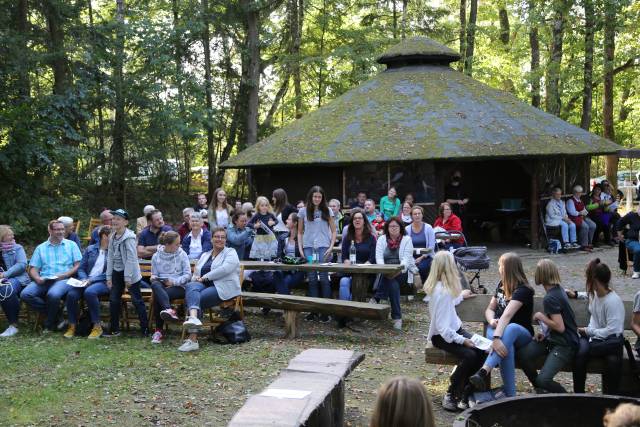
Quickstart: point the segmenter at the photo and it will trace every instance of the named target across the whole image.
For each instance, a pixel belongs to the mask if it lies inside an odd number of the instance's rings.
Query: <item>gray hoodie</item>
[[[159,245],[156,253],[152,256],[151,265],[152,275],[162,279],[170,279],[175,286],[184,286],[191,278],[191,268],[188,256],[182,248],[178,248],[177,252],[171,253],[165,252],[164,246]]]
[[[124,281],[131,284],[136,283],[142,279],[142,277],[139,266],[136,248],[136,236],[133,231],[126,229],[122,236],[118,239],[115,238],[115,232],[110,235],[109,242],[106,275],[107,280],[111,280],[113,271],[124,271]]]

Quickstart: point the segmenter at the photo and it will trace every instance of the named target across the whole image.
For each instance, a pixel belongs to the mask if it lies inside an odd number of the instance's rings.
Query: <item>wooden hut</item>
[[[470,193],[471,201],[465,214],[477,225],[500,219],[506,199],[523,200],[521,212],[531,230],[531,242],[536,245],[539,225],[540,196],[544,188],[552,184],[559,184],[566,190],[576,182],[588,187],[590,156],[617,152],[621,147],[521,101],[509,93],[494,89],[448,66],[461,58],[457,52],[428,38],[416,37],[403,41],[380,56],[376,61],[387,66],[386,70],[315,111],[294,121],[258,143],[244,150],[223,164],[223,168],[250,168],[254,189],[260,194],[269,194],[276,187],[285,187],[291,199],[301,199],[312,184],[322,185],[329,196],[340,198],[345,205],[361,189],[377,201],[391,185],[396,187],[401,197],[410,192],[418,203],[426,205],[429,218],[435,217],[436,205],[442,201],[444,188],[454,168],[461,170],[466,191]]]

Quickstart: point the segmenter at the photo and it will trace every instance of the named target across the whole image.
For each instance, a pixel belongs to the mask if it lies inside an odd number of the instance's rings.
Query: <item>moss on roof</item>
[[[399,43],[391,47],[377,58],[376,61],[383,64],[399,60],[402,58],[413,58],[434,59],[434,62],[442,62],[449,63],[460,59],[459,53],[444,45],[429,38],[418,36],[406,39]]]
[[[328,164],[431,159],[436,160],[566,155],[603,154],[616,152],[620,146],[520,101],[511,94],[491,88],[445,65],[415,65],[389,69],[342,95],[321,108],[298,119],[220,165],[227,168],[280,165]]]

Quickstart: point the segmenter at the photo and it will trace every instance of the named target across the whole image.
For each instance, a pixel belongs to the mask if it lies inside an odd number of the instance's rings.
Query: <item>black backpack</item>
[[[214,333],[214,339],[217,343],[224,344],[238,344],[250,341],[251,337],[245,325],[238,312],[234,311],[230,318],[215,328]],[[223,339],[217,338],[222,335]]]

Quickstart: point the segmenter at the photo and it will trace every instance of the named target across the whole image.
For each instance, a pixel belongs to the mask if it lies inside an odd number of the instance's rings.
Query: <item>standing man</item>
[[[150,259],[157,250],[158,241],[159,235],[163,232],[170,231],[172,227],[165,225],[162,214],[159,210],[152,210],[147,216],[149,221],[149,225],[143,229],[138,237],[137,256],[142,259]]]
[[[444,196],[445,202],[451,206],[453,213],[462,219],[466,205],[468,204],[469,200],[467,193],[461,182],[461,173],[459,170],[455,170],[452,175],[450,183],[445,188]]]
[[[21,299],[35,310],[46,316],[43,332],[51,331],[56,327],[61,300],[65,297],[71,286],[67,284],[67,280],[76,274],[82,258],[78,245],[71,241],[64,238],[65,234],[65,226],[60,220],[51,220],[48,225],[49,239],[37,246],[30,261],[29,273],[33,280],[22,292]]]
[[[96,227],[92,231],[90,240],[89,245],[98,244],[100,239],[98,235],[101,228],[105,226],[111,226],[113,217],[109,209],[106,209],[101,212],[99,217],[102,223]]]
[[[208,210],[208,202],[206,194],[202,193],[198,193],[197,196],[197,202],[195,206],[193,206],[193,210],[198,213],[202,210]]]

